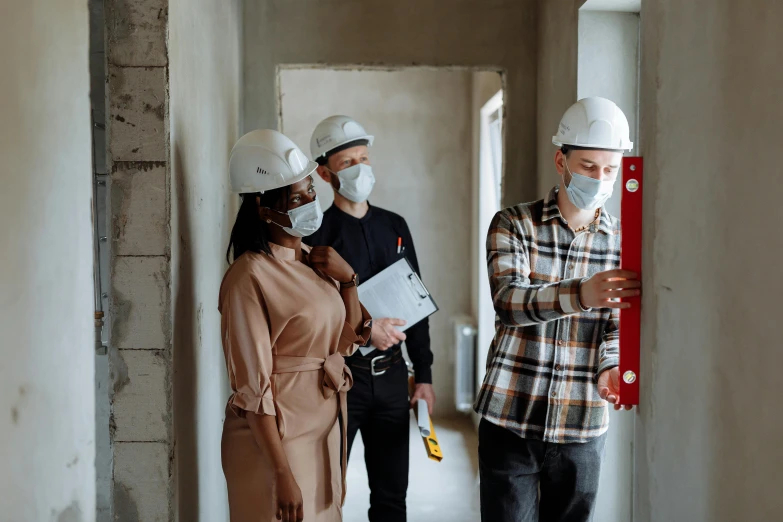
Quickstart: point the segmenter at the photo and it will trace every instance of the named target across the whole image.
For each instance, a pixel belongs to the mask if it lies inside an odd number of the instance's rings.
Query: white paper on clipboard
[[[373,318],[396,318],[404,320],[407,324],[397,329],[404,331],[438,311],[437,305],[407,259],[403,258],[358,286],[359,299]]]

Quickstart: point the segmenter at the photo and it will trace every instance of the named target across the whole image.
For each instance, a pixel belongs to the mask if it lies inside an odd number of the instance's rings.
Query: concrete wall
[[[636,148],[627,154],[636,156],[638,149],[638,101],[639,37],[640,21],[638,13],[601,12],[580,10],[579,16],[578,43],[578,80],[577,95],[579,99],[591,96],[602,96],[615,102],[626,115],[630,128],[630,138]],[[613,195],[607,203],[607,211],[616,216],[620,215],[621,178],[619,175]]]
[[[3,520],[78,522],[95,520],[95,468],[94,367],[91,196],[91,152],[88,53],[89,32],[87,2],[73,0],[56,3],[33,0],[5,5],[0,23],[0,99],[4,101],[0,135],[3,187],[0,191],[0,289],[0,416],[0,516]]]
[[[577,100],[578,66],[578,8],[585,0],[539,0],[538,20],[537,131],[537,191],[536,198],[543,198],[557,183],[559,178],[554,166],[554,155],[556,150],[551,141],[552,136],[556,134],[559,122],[566,109]]]
[[[348,114],[360,121],[375,137],[371,157],[377,182],[370,200],[375,205],[398,213],[406,219],[413,235],[424,280],[440,307],[440,311],[429,320],[434,358],[433,380],[437,397],[436,410],[440,416],[454,413],[454,357],[451,318],[470,312],[470,258],[471,200],[471,97],[472,73],[465,71],[409,70],[395,72],[365,71],[303,70],[282,70],[281,79],[283,131],[308,152],[310,136],[318,122],[332,114]],[[324,209],[332,204],[333,191],[319,178],[317,188]]]
[[[642,400],[637,441],[637,522],[777,520],[783,510],[783,497],[779,492],[783,477],[783,454],[780,449],[783,420],[780,410],[780,369],[783,365],[779,328],[779,296],[783,291],[779,262],[783,257],[783,238],[778,229],[783,217],[778,151],[783,140],[780,71],[783,36],[777,26],[783,15],[783,4],[775,2],[645,0],[642,13],[641,152],[645,158],[645,231]]]
[[[227,497],[220,457],[220,442],[225,404],[228,396],[227,375],[221,347],[220,318],[217,308],[219,286],[226,267],[225,251],[235,216],[236,198],[231,195],[228,174],[229,153],[239,133],[240,81],[240,0],[172,0],[170,4],[169,48],[170,56],[170,106],[172,209],[172,283],[174,330],[174,396],[176,463],[175,467],[178,520],[213,522],[227,519]]]
[[[110,172],[110,242],[111,246],[110,335],[109,357],[112,382],[111,430],[113,455],[113,515],[116,521],[169,521],[172,515],[172,437],[170,271],[168,104],[168,58],[167,54],[168,0],[147,0],[131,3],[121,0],[105,0],[108,76],[108,117],[107,138]]]
[[[507,0],[442,2],[438,0],[422,0],[343,2],[335,0],[247,0],[244,4],[244,128],[277,127],[279,123],[276,68],[281,64],[392,65],[465,66],[505,70],[508,90],[507,108],[509,112],[506,141],[515,145],[508,148],[504,199],[509,204],[532,198],[535,192],[536,92],[536,19],[537,3],[533,0]]]

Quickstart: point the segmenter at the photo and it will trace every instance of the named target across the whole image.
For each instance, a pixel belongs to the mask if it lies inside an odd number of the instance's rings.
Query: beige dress
[[[274,257],[247,252],[233,263],[224,277],[219,298],[225,359],[233,393],[228,401],[222,439],[222,465],[227,482],[231,522],[273,522],[276,514],[274,474],[266,452],[257,445],[245,417],[247,411],[276,416],[277,426],[287,458],[303,497],[305,522],[337,522],[342,520],[342,503],[344,499],[344,434],[339,424],[347,422],[345,394],[352,384],[350,372],[344,364],[343,355],[350,355],[369,335],[369,316],[363,308],[363,330],[357,334],[345,321],[346,311],[336,283],[296,259],[294,250],[270,244]]]

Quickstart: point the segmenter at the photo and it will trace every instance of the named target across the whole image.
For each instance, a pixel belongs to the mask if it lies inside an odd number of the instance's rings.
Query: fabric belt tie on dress
[[[340,507],[344,504],[346,491],[347,451],[347,428],[348,424],[347,405],[347,393],[353,385],[353,378],[350,369],[346,366],[344,357],[339,353],[334,353],[326,358],[302,357],[277,355],[273,356],[273,374],[293,373],[324,370],[324,377],[322,389],[324,398],[328,399],[337,394],[338,398],[341,434],[341,453],[342,495],[340,501]]]

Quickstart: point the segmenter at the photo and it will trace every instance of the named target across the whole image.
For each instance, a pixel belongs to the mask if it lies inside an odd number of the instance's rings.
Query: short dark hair
[[[365,139],[358,139],[360,140],[355,140],[342,145],[330,151],[325,154],[318,157],[315,160],[319,165],[324,166],[328,164],[328,161],[331,156],[337,153],[347,149],[359,146],[365,146],[369,144],[369,140]]]
[[[287,202],[290,192],[290,186],[259,193],[248,193],[240,195],[242,201],[232,230],[226,256],[227,262],[235,261],[246,252],[264,253],[268,255],[273,255],[269,246],[269,234],[266,225],[261,219],[258,212],[258,207],[275,208],[283,201]],[[260,198],[260,205],[256,203],[256,197]]]

